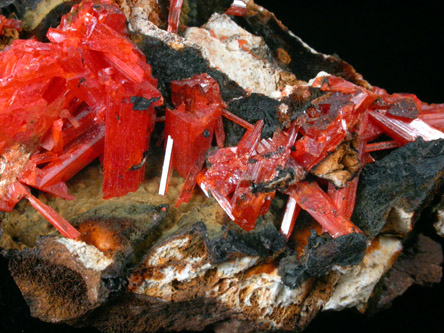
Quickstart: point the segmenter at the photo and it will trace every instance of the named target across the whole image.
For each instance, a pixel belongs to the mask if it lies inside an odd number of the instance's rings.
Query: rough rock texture
[[[283,71],[275,62],[268,48],[265,44],[262,38],[251,34],[236,24],[229,16],[225,15],[214,14],[206,24],[200,28],[190,28],[186,30],[184,37],[191,42],[201,46],[204,51],[204,55],[209,61],[212,66],[218,68],[234,81],[238,83],[243,88],[252,92],[259,93],[270,96],[281,87],[288,85],[293,85],[296,81],[295,76],[288,72]]]
[[[419,234],[409,243],[391,268],[378,283],[375,289],[366,312],[373,315],[376,312],[389,307],[394,299],[402,294],[411,286],[415,284],[423,286],[428,286],[441,281],[442,275],[443,254],[441,244],[422,234]]]
[[[356,204],[352,219],[356,224],[362,230],[371,238],[377,235],[388,221],[388,225],[385,232],[397,233],[403,235],[412,228],[414,223],[419,217],[421,211],[433,198],[436,192],[442,184],[444,172],[444,140],[440,140],[425,142],[420,139],[396,150],[386,157],[365,167],[360,177],[358,192],[359,199]]]
[[[126,205],[118,205],[107,204],[95,208],[78,217],[78,221],[83,221],[77,226],[82,235],[82,240],[76,241],[64,238],[50,236],[40,239],[35,247],[21,251],[9,250],[7,256],[10,260],[10,267],[11,273],[28,303],[34,305],[30,308],[32,315],[48,322],[65,322],[73,320],[97,307],[107,299],[110,293],[119,291],[125,288],[127,271],[137,260],[137,253],[149,244],[155,234],[156,229],[165,217],[166,213],[161,211],[159,207],[132,204]]]
[[[289,255],[282,259],[279,264],[279,271],[283,279],[285,284],[293,288],[297,286],[303,281],[310,277],[320,277],[325,276],[335,266],[340,266],[345,268],[359,264],[363,259],[367,245],[365,236],[361,234],[350,234],[333,239],[329,236],[323,235],[324,237],[319,236],[312,230],[307,246],[302,255],[295,253]]]
[[[253,1],[249,1],[247,15],[243,17],[236,19],[239,24],[254,35],[262,36],[265,42],[272,51],[279,64],[283,68],[287,68],[290,72],[294,73],[299,80],[307,81],[316,76],[318,72],[324,71],[334,75],[343,77],[356,84],[366,87],[371,86],[354,69],[351,65],[342,60],[338,57],[326,55],[315,51],[285,27],[275,16],[275,15],[264,8],[255,4]]]
[[[368,249],[361,263],[342,275],[339,280],[331,297],[325,306],[325,310],[341,310],[346,308],[355,307],[360,311],[364,311],[375,286],[384,274],[386,273],[402,250],[402,245],[400,240],[389,237],[379,236],[373,240],[371,245]]]
[[[444,237],[444,199],[442,196],[441,201],[441,202],[434,210],[435,218],[434,227],[436,231],[439,236]]]

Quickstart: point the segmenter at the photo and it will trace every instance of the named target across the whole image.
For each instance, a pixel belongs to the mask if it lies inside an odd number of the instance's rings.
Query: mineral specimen
[[[169,19],[162,16],[166,1],[118,1],[129,19],[129,33],[126,18],[113,0],[84,0],[61,19],[60,25],[47,31],[48,44],[33,39],[17,40],[0,53],[0,210],[11,212],[2,216],[1,244],[10,260],[12,274],[38,317],[51,322],[89,323],[105,331],[203,329],[212,323],[247,325],[257,330],[291,330],[303,328],[321,309],[339,309],[354,306],[363,311],[382,276],[388,271],[406,244],[402,243],[442,187],[443,162],[443,104],[424,104],[413,94],[389,94],[383,89],[371,86],[344,61],[315,52],[285,29],[273,15],[249,1],[211,1],[215,8],[199,6],[200,0],[170,1]],[[23,197],[67,238],[48,236],[49,232],[26,204],[15,206]],[[20,223],[38,224],[32,235]],[[165,159],[161,176],[162,139],[165,143]],[[439,255],[426,264],[436,269]],[[6,26],[15,22],[1,18]],[[40,190],[31,193],[27,186]],[[196,183],[208,198],[201,195]]]

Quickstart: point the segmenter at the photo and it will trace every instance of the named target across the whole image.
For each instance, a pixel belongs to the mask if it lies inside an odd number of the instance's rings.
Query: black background
[[[444,14],[438,1],[355,1],[351,3],[335,1],[290,1],[276,0],[272,1],[256,0],[257,3],[274,12],[279,19],[308,44],[318,51],[328,54],[337,54],[348,62],[372,84],[387,89],[389,93],[398,92],[415,93],[423,102],[444,103],[443,78],[444,70],[442,49],[444,45]],[[321,313],[304,332],[444,332],[444,287],[442,283],[432,288],[413,287],[395,301],[391,309],[369,318],[360,315],[353,311],[347,311],[339,313]],[[18,291],[8,276],[5,260],[0,257],[0,332],[84,332],[93,330],[82,330],[45,324],[31,318],[24,302],[19,296]]]

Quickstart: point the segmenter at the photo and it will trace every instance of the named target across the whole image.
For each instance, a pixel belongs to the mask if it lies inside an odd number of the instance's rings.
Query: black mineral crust
[[[262,133],[262,138],[266,138],[271,137],[279,125],[278,118],[277,119],[279,102],[261,94],[253,93],[250,96],[234,100],[229,103],[227,109],[234,114],[245,120],[251,124],[255,124],[259,120],[264,120],[264,127]],[[226,146],[235,146],[239,141],[245,132],[245,129],[231,121],[224,121],[224,127],[227,134]]]
[[[246,95],[246,92],[233,81],[228,78],[225,74],[210,67],[208,61],[204,59],[199,50],[186,46],[180,50],[175,50],[159,39],[149,36],[142,36],[142,40],[137,43],[138,47],[142,50],[146,57],[147,62],[152,68],[153,75],[158,81],[158,88],[167,101],[170,96],[170,81],[186,79],[198,74],[204,73],[208,74],[218,81],[223,100],[227,101],[239,97]]]
[[[297,253],[289,250],[286,256],[280,260],[278,271],[285,285],[291,288],[296,288],[300,283],[309,278],[314,277],[320,278],[326,275],[335,264],[344,267],[356,265],[360,263],[365,254],[366,247],[366,237],[362,234],[354,233],[342,236],[335,239],[326,234],[319,236],[312,230],[309,240],[303,255],[299,259]]]
[[[212,238],[206,238],[206,244],[209,252],[212,258],[212,263],[220,263],[238,257],[240,253],[251,256],[258,256],[262,258],[272,257],[284,249],[286,241],[285,239],[276,228],[272,222],[268,221],[264,217],[259,217],[254,230],[247,232],[238,228],[223,228],[221,236]]]
[[[432,199],[435,192],[443,183],[444,165],[444,139],[426,142],[419,138],[414,143],[409,143],[376,162],[365,166],[360,177],[355,209],[351,220],[371,238],[377,235],[384,226],[390,213],[393,208],[398,208],[408,213],[415,212],[414,222],[426,204]]]

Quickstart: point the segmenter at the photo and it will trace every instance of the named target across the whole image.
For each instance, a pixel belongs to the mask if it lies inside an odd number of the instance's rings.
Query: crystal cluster
[[[282,225],[281,232],[288,238],[300,209],[306,210],[334,238],[351,233],[361,231],[350,221],[353,211],[360,170],[365,164],[374,161],[368,152],[372,151],[395,148],[422,137],[426,141],[444,138],[444,133],[428,124],[430,120],[422,116],[428,114],[441,115],[434,118],[434,125],[440,127],[437,117],[442,119],[443,105],[429,106],[419,101],[415,95],[399,94],[390,95],[379,87],[369,90],[355,85],[343,79],[325,73],[314,80],[310,86],[320,91],[322,95],[311,102],[311,106],[285,129],[277,129],[272,138],[259,140],[263,124],[260,120],[253,129],[248,130],[237,146],[218,150],[207,159],[211,166],[199,176],[200,186],[217,200],[234,222],[249,231],[254,228],[257,217],[266,213],[277,189],[290,196]],[[329,157],[346,141],[350,141],[357,156],[355,172],[349,180],[339,187],[330,182],[322,189],[325,184],[322,179],[306,179],[307,175]],[[389,135],[394,141],[370,143],[383,134]],[[345,169],[345,165],[340,164],[339,168]],[[308,85],[306,88],[306,93],[310,94]]]
[[[306,110],[268,138],[263,138],[264,120],[251,124],[227,111],[216,80],[205,72],[184,80],[171,82],[171,109],[166,107],[164,133],[168,151],[163,178],[173,168],[186,180],[176,205],[188,202],[197,183],[207,196],[212,195],[233,221],[246,230],[253,230],[258,217],[267,213],[277,190],[289,197],[280,232],[288,239],[301,209],[307,211],[333,238],[360,231],[351,221],[360,173],[365,164],[374,161],[369,152],[399,147],[420,137],[427,141],[444,138],[444,105],[427,105],[411,94],[389,94],[381,88],[367,89],[326,73],[321,74],[308,84],[295,87],[303,97],[318,93]],[[143,54],[129,39],[125,18],[112,0],[92,1],[86,0],[62,17],[59,27],[49,29],[47,36],[51,43],[42,43],[35,40],[17,40],[0,54],[0,171],[0,210],[9,211],[24,197],[51,222],[64,236],[75,238],[80,234],[52,209],[42,203],[30,193],[28,186],[67,199],[72,199],[65,182],[99,156],[103,166],[103,198],[108,199],[135,191],[144,179],[147,153],[156,118],[155,106],[162,105],[163,99]],[[225,135],[222,116],[245,128],[246,132],[235,147],[224,147]],[[178,29],[182,1],[171,1],[168,31],[174,34]],[[236,1],[227,13],[234,15],[245,15],[245,5]],[[0,27],[16,23],[1,17]],[[165,194],[167,184],[164,180],[160,193]],[[389,136],[391,140],[379,139],[383,135]],[[214,140],[218,148],[212,147]]]
[[[137,189],[144,176],[144,166],[150,135],[154,127],[155,117],[154,106],[163,103],[163,98],[156,88],[157,82],[151,75],[151,68],[145,61],[145,57],[129,39],[126,24],[126,18],[112,1],[91,2],[85,1],[73,7],[69,14],[63,16],[59,26],[48,31],[47,36],[51,43],[42,43],[35,40],[17,40],[0,54],[0,151],[7,160],[3,162],[2,168],[8,168],[7,174],[2,174],[0,186],[0,208],[9,212],[21,198],[25,197],[44,215],[52,214],[51,223],[70,225],[54,212],[50,212],[31,195],[27,185],[66,199],[73,199],[68,193],[65,182],[99,156],[103,156],[103,198],[120,196]],[[71,227],[67,233],[60,230],[65,236],[75,238],[79,233]],[[9,163],[18,160],[22,163]]]

